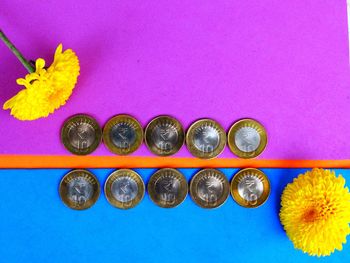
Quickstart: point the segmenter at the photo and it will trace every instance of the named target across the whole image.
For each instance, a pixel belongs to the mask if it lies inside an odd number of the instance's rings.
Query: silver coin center
[[[257,130],[251,127],[241,127],[235,134],[235,143],[239,150],[243,152],[252,152],[256,150],[259,146],[261,140],[260,135]]]
[[[209,126],[204,126],[197,128],[194,133],[193,142],[195,147],[199,150],[206,153],[212,152],[218,147],[220,140],[220,135],[218,131],[213,127]]]
[[[220,179],[219,179],[215,177],[208,177],[198,182],[198,186],[197,187],[198,191],[198,195],[201,199],[205,201],[214,202],[216,201],[222,196],[223,192],[223,184]]]
[[[168,151],[174,148],[178,142],[178,134],[177,130],[174,126],[170,126],[165,124],[162,124],[155,127],[152,132],[152,137],[154,144],[155,142],[156,147],[164,151]]]
[[[93,186],[83,177],[79,177],[72,179],[67,185],[68,194],[68,198],[72,201],[79,204],[83,204],[89,200],[93,195]]]
[[[112,129],[111,130],[110,137],[113,143],[116,147],[124,149],[128,148],[135,143],[136,139],[136,133],[134,128],[128,124],[126,123],[117,123],[119,124],[114,125]]]
[[[238,184],[238,192],[239,194],[244,200],[249,201],[254,201],[258,200],[261,196],[263,192],[264,188],[262,181],[257,177],[253,175],[248,175],[244,177],[243,177],[241,181]]]
[[[161,200],[165,202],[171,202],[175,201],[179,194],[180,186],[180,182],[177,178],[166,176],[168,177],[163,177],[158,180],[155,185],[155,190]]]
[[[111,192],[113,196],[117,201],[122,202],[128,202],[134,200],[137,195],[138,191],[138,187],[137,182],[133,179],[127,176],[123,177],[120,177],[115,180],[112,184],[111,188]]]
[[[71,127],[68,133],[68,137],[70,144],[74,147],[78,149],[85,149],[89,147],[94,143],[95,139],[95,131],[93,127],[90,124],[86,123],[77,123],[77,124]]]

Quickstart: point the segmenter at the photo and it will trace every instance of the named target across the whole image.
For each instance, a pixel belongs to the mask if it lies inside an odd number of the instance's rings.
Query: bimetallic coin
[[[132,117],[128,115],[118,115],[111,118],[105,125],[103,131],[103,140],[108,149],[112,152],[116,154],[123,155],[127,155],[132,153],[137,150],[140,146],[143,140],[143,131],[142,127],[138,121]]]
[[[144,195],[145,191],[145,187],[142,178],[135,171],[128,169],[121,169],[114,172],[107,178],[104,189],[106,197],[109,203],[118,208],[127,209],[135,207],[142,199]]]
[[[191,181],[190,186],[190,192],[191,196],[195,203],[201,207],[206,208],[215,208],[220,206],[227,200],[229,193],[229,183],[225,175],[221,172],[215,169],[204,169],[195,174]]]
[[[257,169],[253,168],[248,168],[239,171],[233,178],[231,182],[231,194],[234,200],[240,205],[244,207],[250,208],[254,208],[259,206],[263,204],[267,200],[270,193],[270,184],[268,179],[266,175],[261,171]]]
[[[209,159],[217,157],[224,149],[226,144],[226,135],[225,131],[222,126],[215,121],[210,119],[201,119],[192,124],[188,130],[186,136],[186,143],[187,147],[191,154],[199,158],[205,159]]]
[[[101,129],[99,125],[95,119],[87,115],[75,115],[66,120],[61,130],[61,140],[66,149],[72,153],[78,155],[86,155],[92,153],[99,145],[101,141],[102,133]]]
[[[264,150],[266,146],[267,142],[267,135],[264,127],[258,122],[254,120],[250,119],[243,119],[233,124],[228,133],[228,141],[229,147],[233,153],[239,157],[244,158],[253,158],[261,154]]]
[[[63,177],[60,183],[59,189],[59,193],[62,200],[67,206],[73,209],[78,210],[83,210],[89,208],[94,205],[98,198],[100,194],[100,185],[96,177],[90,172],[86,170],[72,170]]]
[[[188,191],[188,185],[186,180],[184,176],[177,170],[169,168],[163,168],[154,173],[150,179],[148,183],[148,192],[152,201],[159,206],[165,208],[170,208],[175,207],[182,203],[185,199],[187,195]]]
[[[150,151],[157,155],[162,156],[167,156],[172,155],[179,151],[182,146],[184,142],[184,132],[182,126],[178,120],[169,116],[159,116],[151,121],[147,126],[145,130],[145,142]]]

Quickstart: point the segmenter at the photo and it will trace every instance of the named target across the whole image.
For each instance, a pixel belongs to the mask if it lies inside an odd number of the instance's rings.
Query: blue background
[[[67,208],[61,201],[58,194],[58,186],[61,179],[69,170],[63,169],[37,169],[35,170],[0,170],[1,183],[0,188],[0,262],[119,262],[175,262],[260,262],[278,262],[282,260],[286,262],[350,262],[350,244],[345,245],[342,252],[337,251],[332,256],[320,259],[306,255],[294,249],[292,244],[287,237],[279,221],[280,196],[286,184],[305,170],[295,169],[262,169],[270,179],[272,192],[266,204],[256,209],[248,209],[239,207],[230,196],[224,205],[218,209],[208,210],[196,206],[189,196],[178,208],[164,209],[154,205],[147,194],[139,205],[133,209],[124,211],[114,208],[107,202],[102,190],[104,182],[113,169],[90,169],[100,179],[102,195],[93,207],[84,211],[77,211]],[[135,169],[147,182],[154,169]],[[189,179],[199,169],[179,169]],[[230,180],[237,169],[221,169]],[[350,170],[335,170],[347,177],[349,185]]]

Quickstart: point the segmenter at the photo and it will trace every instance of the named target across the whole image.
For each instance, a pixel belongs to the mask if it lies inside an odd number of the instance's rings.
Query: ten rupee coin
[[[162,156],[167,156],[172,155],[179,151],[182,146],[184,142],[184,131],[182,126],[179,121],[172,117],[168,116],[159,116],[152,120],[147,126],[145,130],[145,142],[150,151],[157,155]]]
[[[66,120],[61,130],[61,140],[66,149],[72,153],[78,155],[86,155],[92,153],[99,145],[101,141],[102,133],[101,129],[99,125],[95,119],[87,115],[78,114],[80,115],[75,115]]]
[[[106,197],[109,203],[118,208],[127,209],[135,207],[142,199],[144,195],[145,191],[145,187],[142,179],[139,174],[132,170],[128,169],[120,169],[114,172],[107,178],[104,189]]]
[[[225,131],[221,125],[215,121],[210,119],[202,119],[193,123],[188,130],[186,136],[186,143],[187,147],[191,154],[199,158],[205,159],[209,159],[213,158],[217,156],[224,150],[226,143],[226,135]]]
[[[244,207],[250,208],[254,208],[259,206],[263,204],[267,200],[270,193],[270,184],[268,179],[266,175],[261,171],[257,169],[253,168],[248,168],[239,171],[233,178],[231,182],[231,194],[234,200],[240,205]]]
[[[191,196],[195,203],[201,207],[206,208],[215,208],[220,206],[227,200],[229,193],[229,183],[225,175],[221,172],[215,169],[204,169],[197,172],[192,179],[190,185],[190,192]]]
[[[91,207],[96,202],[99,197],[100,193],[100,185],[96,177],[90,172],[86,170],[72,170],[63,177],[60,183],[59,189],[59,193],[62,200],[67,206],[73,209],[79,210],[83,210]]]
[[[138,121],[132,117],[128,115],[118,115],[111,118],[105,125],[103,131],[103,140],[108,149],[112,152],[119,155],[127,155],[132,153],[137,150],[140,146],[143,140],[143,131],[142,127]]]
[[[182,173],[177,170],[169,168],[163,168],[154,173],[150,179],[148,185],[148,192],[152,201],[159,206],[165,208],[170,208],[175,207],[182,203],[185,199],[187,195],[188,191],[188,185],[186,180]]]
[[[233,124],[228,133],[228,141],[229,147],[234,154],[241,158],[253,158],[261,154],[264,150],[266,146],[267,142],[267,135],[264,127],[258,122],[252,119],[243,119]]]

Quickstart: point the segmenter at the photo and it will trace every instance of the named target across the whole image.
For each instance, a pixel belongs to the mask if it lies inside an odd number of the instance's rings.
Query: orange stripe
[[[219,158],[208,160],[203,160],[195,158],[161,157],[137,157],[129,156],[125,157],[115,156],[57,156],[35,155],[0,155],[0,168],[159,168],[163,167],[180,168],[199,168],[203,167],[218,168],[230,167],[235,168],[251,167],[260,168],[311,168],[315,167],[324,168],[350,168],[350,160],[280,160],[258,159]]]

